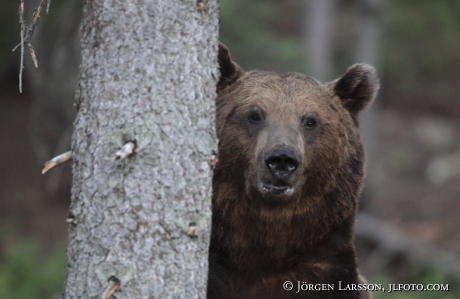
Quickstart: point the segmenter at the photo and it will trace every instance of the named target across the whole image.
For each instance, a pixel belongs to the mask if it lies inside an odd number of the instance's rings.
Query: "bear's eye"
[[[317,120],[313,117],[306,117],[303,121],[303,126],[307,129],[314,129],[317,125]]]
[[[254,111],[248,114],[250,115],[246,116],[250,123],[258,124],[258,123],[262,122],[263,118],[260,114],[259,112]]]

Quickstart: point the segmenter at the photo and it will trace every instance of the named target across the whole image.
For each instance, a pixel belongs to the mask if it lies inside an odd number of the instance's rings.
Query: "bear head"
[[[374,98],[379,88],[379,82],[374,68],[365,64],[356,64],[349,68],[342,77],[324,84],[310,77],[296,73],[281,74],[261,71],[244,72],[231,58],[226,47],[220,43],[218,55],[221,76],[217,86],[216,113],[216,125],[219,142],[219,161],[216,166],[214,177],[213,209],[225,214],[231,210],[250,210],[262,217],[290,219],[296,215],[306,216],[310,219],[334,219],[337,223],[354,213],[364,177],[364,154],[358,131],[358,115]],[[322,226],[331,226],[330,221]]]

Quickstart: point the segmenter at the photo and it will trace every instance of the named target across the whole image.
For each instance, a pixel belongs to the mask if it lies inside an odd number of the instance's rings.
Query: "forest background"
[[[246,70],[258,69],[285,72],[296,71],[329,81],[339,76],[353,63],[366,62],[376,65],[381,79],[381,92],[371,111],[363,116],[362,129],[369,154],[368,179],[362,198],[356,236],[361,270],[371,283],[388,283],[449,284],[449,292],[407,292],[387,294],[374,293],[374,298],[460,298],[460,153],[460,0],[286,0],[221,0],[220,38],[229,48],[234,59]],[[19,94],[18,83],[20,53],[10,51],[19,43],[18,0],[1,0],[0,5],[0,175],[0,298],[59,298],[64,276],[65,250],[71,177],[70,163],[44,176],[40,174],[43,162],[69,149],[75,110],[73,103],[79,61],[78,26],[81,15],[81,0],[53,0],[49,14],[42,14],[33,41],[39,65],[38,69],[33,68],[29,54],[25,54],[24,92]],[[25,0],[28,21],[39,2]]]

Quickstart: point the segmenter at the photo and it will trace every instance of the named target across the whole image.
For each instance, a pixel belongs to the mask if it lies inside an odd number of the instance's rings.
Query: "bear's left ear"
[[[226,46],[219,42],[218,53],[218,61],[220,73],[220,77],[217,86],[217,92],[218,94],[226,87],[232,84],[245,73],[236,63],[232,61],[229,51]]]
[[[366,64],[356,64],[351,66],[342,77],[330,83],[332,86],[333,91],[341,100],[344,107],[349,111],[352,116],[356,118],[360,111],[362,111],[375,97],[380,86],[379,80],[375,68]]]

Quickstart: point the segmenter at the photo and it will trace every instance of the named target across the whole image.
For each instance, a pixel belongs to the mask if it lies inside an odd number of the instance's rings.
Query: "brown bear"
[[[375,98],[379,83],[374,67],[363,64],[352,65],[340,79],[323,84],[312,78],[298,73],[281,74],[261,71],[245,72],[231,60],[227,47],[219,45],[218,59],[221,75],[217,88],[216,109],[217,113],[218,161],[214,170],[212,203],[213,207],[212,230],[209,261],[208,299],[335,298],[369,298],[370,294],[359,274],[353,241],[355,217],[364,175],[364,153],[358,130],[358,113]]]

